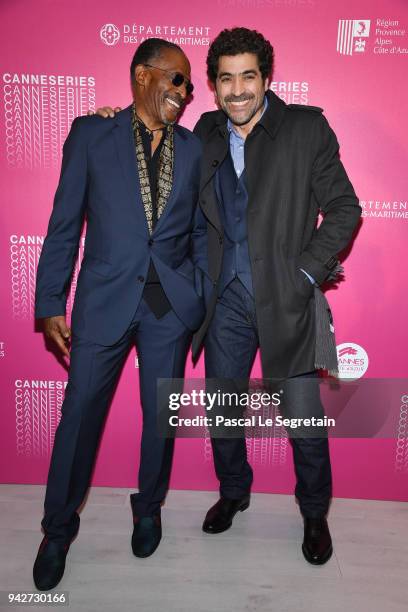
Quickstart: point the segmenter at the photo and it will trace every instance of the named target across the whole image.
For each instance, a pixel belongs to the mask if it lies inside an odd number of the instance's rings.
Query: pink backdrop
[[[0,360],[1,364],[2,418],[1,481],[21,483],[44,483],[67,377],[67,371],[45,347],[42,335],[34,329],[33,310],[36,269],[58,179],[62,145],[74,117],[106,103],[123,107],[130,103],[128,67],[137,44],[147,36],[157,35],[180,43],[191,60],[195,95],[181,122],[190,129],[203,111],[214,108],[214,99],[206,83],[205,62],[209,42],[222,28],[243,25],[261,30],[271,41],[277,54],[272,89],[288,102],[322,106],[341,143],[342,157],[363,207],[363,223],[355,245],[345,262],[346,280],[339,291],[329,291],[327,296],[333,308],[338,345],[353,346],[357,353],[345,351],[343,370],[354,367],[362,377],[406,377],[406,309],[407,205],[406,136],[407,130],[408,4],[402,0],[345,0],[341,3],[313,0],[209,0],[204,4],[175,0],[163,11],[164,3],[148,3],[66,0],[17,0],[2,4],[0,11],[2,25],[0,149],[2,188],[0,262],[2,267]],[[398,427],[401,439],[373,440],[331,440],[335,496],[408,500],[407,403],[401,403]],[[135,487],[141,426],[137,362],[133,351],[127,362],[106,425],[93,482],[97,485]],[[254,491],[293,493],[294,479],[290,446],[284,433],[277,430],[275,439],[248,440],[248,452],[255,471]],[[171,487],[175,488],[216,489],[209,440],[180,438],[177,442]],[[189,359],[186,375],[197,378],[204,375],[202,360],[194,370]],[[261,376],[258,360],[253,375]]]

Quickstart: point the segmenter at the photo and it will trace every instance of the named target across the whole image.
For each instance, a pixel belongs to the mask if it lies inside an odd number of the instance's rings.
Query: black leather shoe
[[[160,515],[142,517],[134,516],[134,527],[132,537],[132,550],[134,555],[141,558],[147,557],[153,554],[160,542],[162,536],[161,519]]]
[[[310,564],[320,565],[326,563],[330,558],[333,551],[332,542],[326,518],[304,518],[304,540],[302,546],[302,551],[305,558]]]
[[[215,534],[223,532],[230,528],[234,517],[237,512],[246,510],[249,506],[250,502],[250,496],[248,495],[239,499],[230,499],[221,497],[215,505],[210,508],[207,514],[202,527],[203,531],[211,534]]]
[[[63,576],[65,568],[66,555],[69,549],[69,544],[64,544],[49,540],[46,535],[40,545],[33,569],[33,576],[34,582],[38,590],[44,591],[52,589],[59,583]]]

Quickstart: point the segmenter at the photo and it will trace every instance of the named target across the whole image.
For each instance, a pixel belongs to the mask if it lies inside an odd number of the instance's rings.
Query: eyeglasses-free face
[[[231,56],[220,56],[218,63],[218,71],[215,85],[219,105],[235,126],[246,126],[251,129],[259,119],[263,108],[265,93],[268,88],[267,79],[263,79],[259,68],[257,54],[248,52],[244,52]]]
[[[175,87],[179,87],[185,83],[186,92],[187,96],[191,95],[194,89],[194,86],[189,79],[186,78],[183,74],[179,72],[175,72],[165,69],[159,67],[151,64],[143,64],[145,66],[159,70],[168,74],[169,78],[171,82]]]

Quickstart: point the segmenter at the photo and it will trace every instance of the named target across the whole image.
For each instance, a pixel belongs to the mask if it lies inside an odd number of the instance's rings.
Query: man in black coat
[[[271,44],[258,32],[242,28],[222,31],[210,47],[207,59],[207,74],[214,88],[220,110],[202,114],[194,130],[203,143],[199,204],[193,238],[196,287],[204,296],[207,308],[205,320],[193,339],[193,356],[195,360],[204,344],[207,379],[232,382],[248,379],[259,346],[264,379],[285,379],[287,392],[285,407],[296,417],[323,416],[316,370],[337,371],[337,358],[330,307],[319,287],[324,281],[334,280],[341,269],[337,256],[348,244],[359,221],[361,211],[356,195],[339,158],[339,144],[320,108],[285,103],[268,89],[272,73],[273,51]],[[324,564],[332,554],[331,538],[326,518],[332,491],[331,471],[327,431],[318,430],[320,434],[291,437],[297,483],[295,492],[304,520],[303,554],[311,564]],[[217,476],[220,482],[220,499],[208,512],[202,528],[207,533],[220,533],[229,528],[236,513],[249,507],[252,470],[247,460],[245,439],[215,437],[211,439]],[[113,116],[114,112],[109,106],[97,111],[102,116]],[[318,213],[324,216],[317,229]]]
[[[361,213],[357,198],[338,155],[338,142],[320,108],[286,104],[268,89],[273,60],[273,48],[260,33],[243,28],[222,31],[210,47],[207,59],[207,74],[214,88],[220,110],[202,114],[194,130],[203,142],[203,153],[199,208],[194,238],[195,263],[207,306],[206,319],[192,341],[195,358],[204,342],[207,379],[247,379],[259,346],[264,379],[288,379],[294,383],[290,402],[302,416],[322,415],[316,369],[336,370],[337,361],[330,309],[318,285],[335,276],[339,268],[337,255],[348,245]],[[304,519],[305,536],[302,548],[305,558],[313,564],[324,564],[332,555],[332,544],[326,518],[332,489],[330,460],[327,434],[320,437],[292,437],[297,484],[295,493]],[[220,533],[230,527],[235,513],[248,508],[252,471],[247,461],[245,439],[212,437],[216,473],[220,481],[220,499],[208,512],[202,528],[207,533]],[[318,212],[324,216],[317,230]]]

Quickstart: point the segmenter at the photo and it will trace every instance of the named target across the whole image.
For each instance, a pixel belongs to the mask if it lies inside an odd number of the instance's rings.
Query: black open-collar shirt
[[[148,170],[152,205],[152,228],[154,228],[157,222],[157,185],[160,155],[166,133],[166,128],[163,128],[160,142],[152,155],[151,146],[151,134],[140,120],[139,125],[145,158]],[[171,310],[171,305],[162,287],[156,270],[151,259],[143,293],[143,297],[156,317],[160,318]]]

